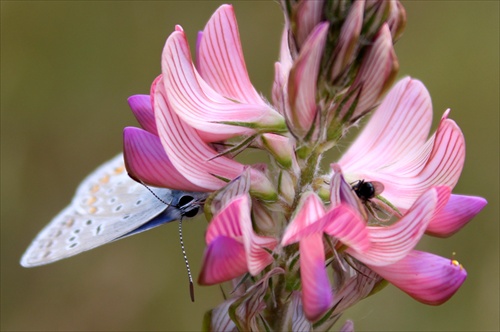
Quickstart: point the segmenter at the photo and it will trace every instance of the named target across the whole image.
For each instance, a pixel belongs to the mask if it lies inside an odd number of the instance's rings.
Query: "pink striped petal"
[[[418,301],[431,305],[439,305],[447,301],[458,290],[465,280],[467,276],[466,270],[455,261],[428,253],[419,251],[411,251],[405,258],[391,265],[383,266],[370,266],[371,269],[388,281],[405,292]]]
[[[251,233],[248,233],[248,241],[244,244],[248,243],[247,256],[247,265],[249,273],[254,276],[261,272],[263,269],[273,262],[273,256],[267,251],[262,248],[265,248],[271,251],[276,247],[278,241],[275,238],[259,236],[257,235],[251,229]],[[250,227],[252,225],[249,223]]]
[[[247,257],[248,270],[252,275],[256,275],[260,272],[273,261],[273,257],[265,250],[262,248],[266,248],[272,251],[275,247],[277,243],[277,240],[273,238],[260,236],[256,234],[253,230],[251,216],[251,201],[250,196],[247,194],[235,199],[231,205],[237,207],[238,211],[238,215],[233,217],[237,217],[241,228],[241,235]]]
[[[388,166],[377,175],[377,180],[383,183],[385,187],[384,193],[384,197],[400,208],[405,209],[409,207],[419,195],[432,186],[445,185],[453,188],[457,183],[464,165],[465,157],[465,139],[460,129],[454,121],[446,118],[446,112],[437,131],[419,151],[400,160],[398,163]]]
[[[206,25],[199,43],[199,49],[197,58],[199,71],[202,78],[216,91],[223,96],[227,98],[251,104],[267,106],[250,82],[243,55],[238,28],[233,7],[230,5],[221,5],[212,16]]]
[[[334,63],[331,72],[331,77],[334,81],[342,74],[343,74],[348,64],[351,64],[354,53],[357,49],[357,45],[359,38],[363,21],[363,13],[365,5],[364,1],[357,1],[352,3],[345,21],[341,28],[340,34],[337,45],[335,46],[334,57]]]
[[[330,236],[334,237],[347,246],[358,252],[366,252],[371,246],[371,239],[365,221],[349,208],[349,207],[342,205],[327,212],[325,216],[317,222],[325,224],[324,232]]]
[[[319,0],[315,1],[302,1],[297,4],[297,10],[295,16],[295,34],[297,43],[299,48],[306,47],[302,44],[304,44],[309,36],[313,33],[313,29],[318,25],[322,18],[323,14],[324,5],[324,0]]]
[[[365,252],[370,248],[371,244],[368,230],[364,221],[346,205],[341,205],[329,211],[315,222],[304,228],[297,230],[291,228],[290,232],[286,231],[281,244],[285,246],[317,233],[325,233],[337,239],[344,244],[358,252]]]
[[[437,207],[444,206],[450,195],[450,189],[446,187],[432,188],[421,196],[404,216],[397,222],[388,227],[372,226],[368,227],[369,234],[372,242],[370,250],[364,253],[357,252],[353,248],[349,248],[345,251],[363,263],[375,266],[383,266],[392,264],[402,259],[414,248],[421,238],[435,213]]]
[[[220,235],[208,244],[204,254],[203,263],[199,277],[198,283],[202,285],[210,285],[228,281],[241,275],[247,272],[247,268],[245,251],[243,245],[234,239]]]
[[[163,83],[166,91],[169,91],[168,99],[173,111],[188,124],[198,130],[205,141],[218,141],[239,135],[247,135],[255,132],[255,128],[267,131],[283,131],[285,127],[283,118],[275,111],[265,104],[251,104],[227,99],[216,92],[199,76],[192,63],[189,47],[185,34],[181,31],[175,31],[168,38],[163,51],[162,62]],[[229,122],[236,125],[224,124]]]
[[[317,108],[316,97],[317,83],[320,63],[322,58],[324,46],[328,31],[329,24],[325,22],[317,25],[307,40],[303,47],[290,72],[288,83],[288,93],[290,105],[289,111],[286,115],[291,131],[295,134],[303,137],[308,133],[316,118]]]
[[[149,95],[135,95],[128,98],[128,102],[131,109],[134,115],[142,128],[151,133],[157,135],[157,131],[153,109],[151,98]]]
[[[235,198],[219,211],[219,212],[210,222],[205,238],[207,244],[211,242],[217,237],[222,236],[238,239],[242,242],[241,238],[243,234],[243,225],[250,223],[251,227],[250,203],[246,195],[242,195]]]
[[[451,195],[451,196],[446,206],[436,215],[432,219],[426,231],[426,234],[439,237],[448,237],[456,233],[463,227],[484,208],[487,203],[485,199],[481,197],[460,195]]]
[[[394,50],[390,31],[386,23],[384,24],[376,36],[372,44],[368,50],[350,91],[358,91],[355,89],[360,89],[359,98],[353,112],[347,120],[354,121],[372,109],[380,98],[387,90],[392,83],[399,68],[398,61]],[[350,110],[351,105],[355,102],[355,98],[358,98],[358,93],[354,93],[350,99],[344,106],[340,112],[341,119],[346,116]]]
[[[302,286],[302,301],[305,314],[309,321],[316,321],[330,308],[333,302],[333,297],[330,284],[325,266],[325,256],[321,232],[302,239],[299,246],[300,258],[300,270]]]
[[[228,179],[232,179],[240,175],[244,170],[245,166],[233,160],[223,156],[218,156],[218,152],[207,145],[201,138],[196,130],[185,123],[171,110],[165,89],[164,84],[158,84],[155,94],[155,112],[156,120],[161,141],[164,148],[172,163],[185,178],[203,188],[210,190],[216,190],[227,184],[215,176],[219,176]],[[273,186],[263,173],[252,168],[250,169],[251,179],[251,190],[264,199],[272,200],[276,198],[276,193]]]
[[[124,128],[124,158],[126,167],[129,174],[132,178],[137,179],[149,185],[174,189],[193,191],[204,191],[204,188],[198,186],[188,181],[173,165],[164,150],[159,138],[147,131],[138,128],[130,127]]]
[[[296,242],[305,236],[302,232],[310,225],[314,224],[318,220],[325,214],[325,209],[319,197],[313,192],[308,192],[303,194],[298,206],[295,211],[299,211],[294,216],[287,227],[283,236],[281,244],[284,246]],[[315,233],[321,233],[324,229],[321,227],[317,229],[310,229],[307,234],[308,235]]]
[[[430,129],[432,118],[432,106],[430,96],[424,85],[419,81],[406,77],[397,83],[386,96],[361,133],[355,141],[339,161],[345,174],[358,174],[366,170],[380,169],[397,161],[403,156],[412,153],[424,144]]]
[[[403,32],[406,25],[406,12],[402,4],[398,1],[390,1],[390,12],[388,17],[387,22],[390,28],[392,37],[394,41],[397,41]]]
[[[264,248],[271,250],[276,246],[277,240],[273,238],[262,237],[255,234],[252,227],[250,197],[246,194],[235,198],[213,218],[207,230],[206,237],[206,243],[209,244],[217,238],[221,236],[232,238],[236,240],[243,245],[246,257],[247,270],[253,275],[256,275],[272,262],[272,257]]]

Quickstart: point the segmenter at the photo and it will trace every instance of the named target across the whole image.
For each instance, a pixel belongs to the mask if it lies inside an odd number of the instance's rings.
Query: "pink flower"
[[[219,283],[230,280],[248,272],[255,276],[273,261],[271,254],[266,249],[272,251],[277,244],[277,240],[273,238],[260,236],[254,233],[252,228],[251,211],[251,201],[249,195],[245,194],[236,197],[224,207],[214,217],[210,223],[205,237],[207,246],[204,257],[202,270],[199,277],[199,283],[206,285]]]
[[[410,78],[405,78],[396,84],[384,99],[359,136],[338,162],[341,167],[347,182],[352,183],[359,180],[380,182],[384,185],[383,197],[404,213],[423,193],[435,186],[446,186],[453,188],[458,181],[465,159],[465,142],[462,132],[455,122],[447,118],[450,111],[445,111],[435,135],[427,139],[432,119],[432,108],[430,96],[421,82]],[[452,235],[470,220],[485,206],[486,202],[483,198],[470,196],[452,195],[448,205],[431,223],[428,228],[429,232],[440,236]],[[458,210],[457,204],[466,207]]]
[[[332,306],[333,302],[332,292],[325,265],[325,250],[322,238],[324,232],[334,237],[344,244],[355,248],[361,252],[366,251],[370,244],[369,238],[363,221],[350,210],[344,206],[339,206],[332,210],[326,212],[321,201],[317,195],[311,192],[303,195],[296,213],[286,230],[281,243],[285,246],[299,241],[300,265],[300,271],[302,287],[302,301],[305,314],[310,321],[316,321]]]
[[[283,117],[268,105],[258,94],[250,83],[243,58],[236,21],[232,7],[225,4],[216,11],[200,35],[197,46],[197,68],[193,65],[186,36],[179,26],[168,38],[162,56],[162,74],[154,82],[151,89],[151,105],[145,96],[131,96],[131,106],[139,122],[145,130],[127,127],[124,132],[124,147],[127,170],[132,177],[150,185],[186,190],[209,191],[221,188],[225,183],[241,174],[245,166],[222,154],[209,143],[241,135],[255,135],[268,132],[280,132],[286,129]],[[276,192],[262,170],[251,169],[252,193],[266,200],[276,200]]]

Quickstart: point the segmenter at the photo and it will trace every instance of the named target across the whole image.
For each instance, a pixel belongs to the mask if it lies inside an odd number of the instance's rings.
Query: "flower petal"
[[[305,234],[302,233],[308,226],[313,224],[325,214],[325,209],[319,197],[313,192],[308,192],[303,194],[296,210],[297,211],[290,222],[284,233],[281,244],[285,246],[290,244],[296,242],[307,235],[311,235],[314,233],[323,233],[323,226],[317,228],[311,229]]]
[[[397,83],[389,92],[355,141],[345,153],[339,162],[345,174],[351,174],[355,175],[361,173],[365,170],[375,170],[380,169],[395,162],[405,155],[410,154],[424,144],[430,129],[432,118],[432,106],[430,96],[424,85],[419,81],[406,77]],[[362,179],[361,176],[355,179]]]
[[[319,223],[325,223],[324,232],[327,234],[334,237],[347,246],[358,252],[366,252],[371,246],[370,236],[364,220],[355,213],[348,207],[344,205],[342,205],[332,210],[328,211],[325,216],[320,219]]]
[[[319,0],[315,1],[302,1],[297,3],[295,18],[294,33],[297,44],[299,48],[305,47],[303,44],[312,33],[313,30],[321,20],[323,15],[323,10],[325,5],[323,0]]]
[[[248,204],[248,200],[243,201],[242,198],[247,196],[243,195],[235,198],[219,211],[210,222],[209,226],[206,233],[205,238],[207,244],[211,242],[216,238],[220,236],[231,237],[229,238],[238,239],[242,244],[241,237],[243,234],[242,225],[250,220],[250,217]]]
[[[466,270],[454,261],[428,253],[419,251],[411,251],[405,258],[393,264],[385,266],[370,266],[375,272],[415,299],[423,303],[431,305],[439,305],[445,302],[458,290],[465,280],[467,276]]]
[[[330,284],[325,266],[325,255],[321,232],[302,239],[299,246],[300,256],[300,270],[302,286],[302,299],[304,311],[307,318],[311,321],[317,321],[331,306],[333,301],[333,297]]]
[[[221,5],[212,16],[204,28],[202,36],[199,40],[199,49],[197,58],[199,71],[202,78],[216,91],[223,96],[227,98],[241,101],[246,103],[267,106],[250,82],[243,55],[237,23],[235,16],[233,7],[230,5]]]
[[[240,224],[243,242],[245,247],[247,258],[248,271],[253,275],[257,275],[260,272],[273,261],[273,257],[265,250],[262,248],[266,248],[269,250],[273,250],[277,244],[277,240],[275,238],[259,236],[253,230],[251,216],[251,201],[250,196],[247,194],[235,199],[232,205],[236,207],[238,211],[238,215],[232,216],[238,218],[237,220]]]
[[[357,1],[352,3],[344,23],[341,28],[341,29],[337,45],[335,46],[334,57],[334,61],[331,72],[331,78],[334,82],[339,76],[343,74],[347,66],[352,62],[357,46],[363,22],[363,12],[365,4],[364,1]]]
[[[129,174],[132,178],[137,179],[149,185],[174,189],[194,191],[204,191],[204,188],[196,185],[187,180],[173,165],[165,152],[159,138],[153,134],[140,128],[128,127],[124,129],[124,155],[125,165]]]
[[[372,243],[370,250],[361,254],[350,247],[345,251],[363,263],[375,266],[383,266],[392,264],[402,259],[414,248],[421,238],[434,215],[439,212],[439,208],[445,205],[450,195],[450,189],[446,187],[438,187],[429,190],[421,196],[403,217],[395,223],[387,227],[373,226],[367,226]]]
[[[284,131],[285,125],[282,116],[265,104],[253,104],[227,99],[216,92],[199,76],[192,63],[189,47],[185,34],[181,31],[175,31],[168,38],[162,54],[162,71],[165,90],[169,92],[169,101],[173,110],[179,116],[187,123],[198,130],[205,141],[220,141],[238,135],[246,135],[254,133],[256,129],[272,131]]]
[[[248,271],[246,261],[246,257],[243,244],[232,238],[220,236],[211,241],[207,246],[204,256],[200,275],[199,276],[198,283],[202,285],[210,285],[219,283],[230,280],[239,276]]]
[[[272,257],[264,248],[271,250],[275,247],[277,242],[275,238],[262,237],[255,234],[253,230],[252,225],[250,206],[250,197],[246,194],[235,198],[213,218],[207,230],[206,239],[206,243],[209,244],[217,238],[221,236],[232,238],[243,244],[245,250],[247,269],[252,275],[256,275],[264,268],[272,262]]]
[[[134,95],[130,97],[129,96],[128,101],[129,105],[134,115],[142,128],[151,133],[157,135],[157,131],[153,109],[151,98],[149,95]]]
[[[372,44],[367,51],[355,80],[347,94],[350,98],[342,108],[339,115],[346,120],[355,121],[372,109],[380,98],[392,83],[396,75],[399,68],[399,64],[394,49],[391,34],[388,25],[384,24],[376,36]],[[351,106],[356,103],[353,110]],[[358,90],[360,93],[353,93]]]
[[[200,137],[195,129],[191,127],[184,122],[171,110],[165,89],[164,84],[158,84],[155,94],[155,115],[159,133],[162,144],[172,163],[179,172],[191,182],[196,184],[201,187],[211,190],[217,190],[226,183],[215,176],[217,176],[228,179],[232,179],[240,175],[244,170],[245,166],[233,160],[223,156],[219,156],[217,152],[206,144]],[[262,172],[252,168],[250,170],[252,183],[251,184],[251,189],[254,193],[259,194],[262,198],[271,200],[275,198],[276,194],[271,183]]]
[[[289,169],[293,167],[296,175],[300,171],[296,160],[295,151],[295,142],[291,138],[271,133],[267,133],[260,136],[262,144],[267,150],[284,169]]]
[[[398,207],[405,209],[409,207],[419,195],[432,186],[443,185],[453,188],[457,183],[463,167],[465,159],[465,139],[460,129],[454,121],[446,118],[447,113],[445,113],[436,133],[420,150],[392,165],[388,166],[377,174],[379,181],[385,185],[384,196]]]
[[[459,231],[463,227],[484,208],[487,203],[485,199],[481,197],[460,195],[451,195],[451,196],[447,204],[438,214],[434,216],[427,228],[426,234],[439,237],[448,237]]]
[[[286,230],[281,243],[284,246],[294,243],[304,238],[312,235],[325,233],[334,237],[344,244],[359,252],[365,252],[371,245],[369,234],[364,221],[348,207],[345,205],[340,205],[324,214],[314,214],[314,209],[309,208],[309,211],[301,211]],[[307,222],[314,217],[312,224]],[[312,199],[307,200],[312,202]]]
[[[290,72],[288,83],[288,92],[290,107],[284,109],[290,111],[286,114],[290,129],[293,133],[302,137],[308,133],[316,118],[317,108],[316,97],[317,83],[320,64],[322,57],[329,26],[326,22],[317,25],[308,38],[294,64]]]

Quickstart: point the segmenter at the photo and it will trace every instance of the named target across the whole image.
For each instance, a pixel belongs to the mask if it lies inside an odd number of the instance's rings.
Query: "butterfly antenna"
[[[190,292],[191,301],[194,302],[194,288],[192,276],[189,264],[185,250],[182,233],[182,216],[179,221],[179,234],[181,247],[187,270],[189,282]]]
[[[165,204],[166,206],[167,204],[167,207],[171,205],[171,203],[167,203],[167,202],[163,200],[149,188],[146,184],[141,181],[140,180],[140,184],[141,184],[156,198],[161,202]]]

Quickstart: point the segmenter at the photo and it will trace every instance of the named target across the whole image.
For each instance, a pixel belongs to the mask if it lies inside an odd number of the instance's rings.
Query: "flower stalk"
[[[427,139],[433,114],[430,97],[423,84],[413,78],[404,78],[391,88],[399,67],[393,44],[401,35],[406,22],[406,13],[399,1],[328,1],[282,0],[285,24],[272,92],[273,105],[259,95],[250,82],[243,57],[235,15],[232,6],[223,5],[214,14],[198,37],[194,61],[182,28],[177,26],[166,42],[162,56],[162,74],[153,82],[150,96],[134,96],[128,101],[142,128],[125,128],[124,147],[127,170],[132,177],[150,185],[211,193],[205,204],[205,215],[209,222],[206,234],[206,249],[198,282],[204,286],[228,282],[224,303],[207,313],[202,326],[207,330],[329,330],[347,309],[391,283],[422,303],[436,305],[443,303],[457,291],[467,275],[463,267],[439,256],[413,249],[425,234],[443,238],[457,232],[485,206],[486,201],[479,197],[451,194],[461,172],[465,157],[465,143],[460,129],[445,112],[435,134]],[[371,117],[365,128],[338,161],[333,162],[330,169],[321,169],[320,162],[326,151],[344,144],[344,134],[368,113]],[[244,165],[233,158],[251,147],[268,152],[267,164]],[[341,330],[353,331],[353,321],[348,321]]]

